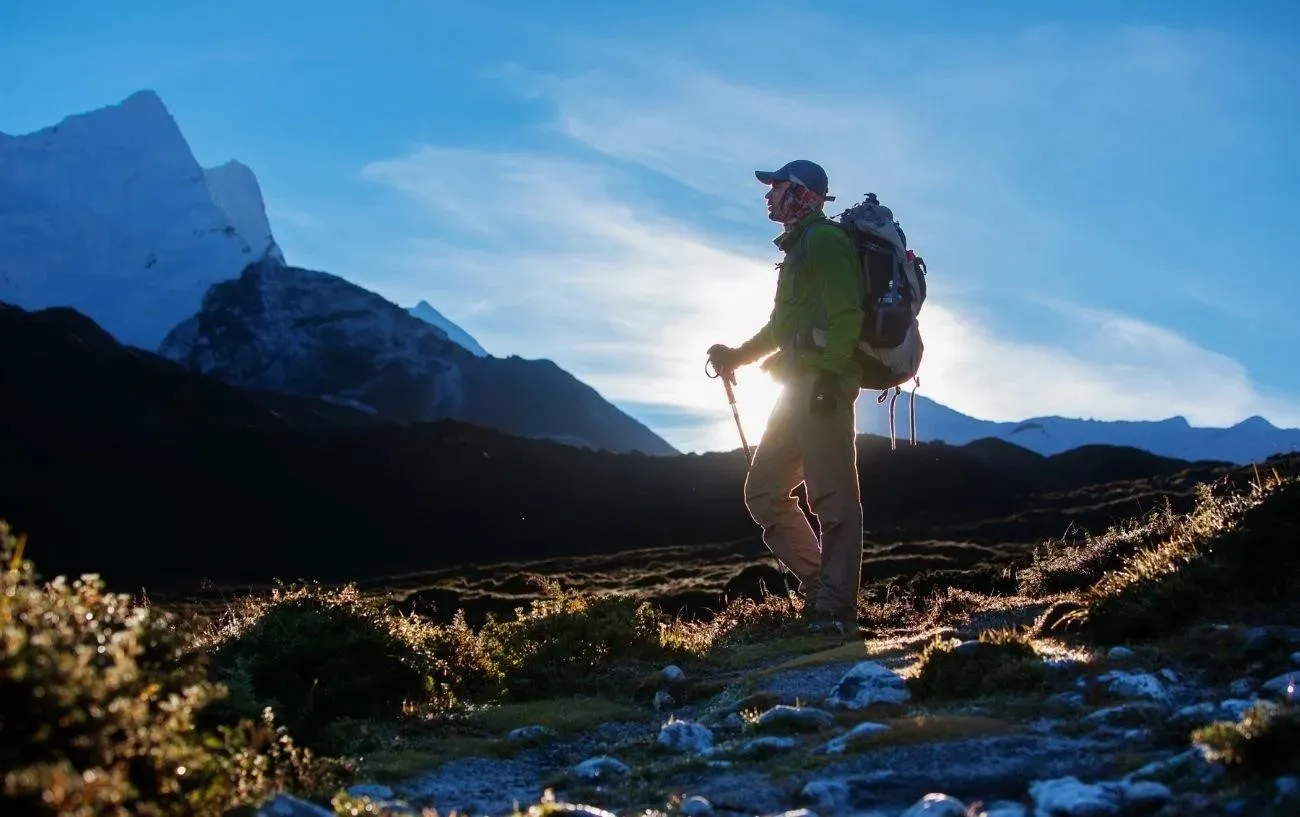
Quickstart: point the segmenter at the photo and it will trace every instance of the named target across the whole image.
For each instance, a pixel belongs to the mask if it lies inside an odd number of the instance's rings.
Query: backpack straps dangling
[[[897,398],[901,392],[901,386],[895,386],[893,395],[890,400],[889,411],[889,421],[891,450],[896,450],[896,422],[895,405]]]
[[[916,391],[919,390],[920,384],[919,375],[914,377],[914,388],[911,390],[909,398],[909,417],[911,446],[917,445],[916,436]]]

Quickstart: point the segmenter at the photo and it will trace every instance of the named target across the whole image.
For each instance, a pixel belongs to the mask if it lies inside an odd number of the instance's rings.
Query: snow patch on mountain
[[[457,343],[478,357],[488,357],[489,353],[472,336],[459,326],[443,315],[425,300],[421,300],[416,306],[408,308],[408,312],[417,318],[444,331],[452,341]]]
[[[140,91],[111,106],[67,117],[56,124],[28,134],[0,139],[0,299],[30,309],[67,305],[89,316],[123,343],[153,350],[172,327],[197,311],[209,286],[234,277],[263,250],[261,225],[252,241],[243,236],[229,213],[216,202],[207,177],[161,99],[153,91]],[[240,197],[227,190],[219,195],[247,223],[254,223]],[[246,181],[230,186],[245,191]]]
[[[261,189],[253,170],[234,159],[221,165],[203,170],[207,184],[214,201],[225,213],[239,234],[252,246],[254,254],[259,258],[266,255],[282,262],[285,258],[274,237],[269,221]]]
[[[1175,459],[1224,461],[1239,464],[1255,463],[1273,455],[1300,451],[1300,429],[1278,428],[1262,417],[1254,416],[1227,428],[1195,427],[1182,416],[1150,421],[1076,419],[1055,416],[1003,422],[975,419],[920,395],[916,396],[917,441],[943,442],[957,446],[982,438],[997,438],[1045,455],[1051,455],[1088,445],[1128,446]],[[888,404],[876,405],[877,392],[864,392],[857,403],[858,430],[863,433],[889,435]],[[896,402],[895,433],[904,445],[909,438],[909,396],[905,391]]]

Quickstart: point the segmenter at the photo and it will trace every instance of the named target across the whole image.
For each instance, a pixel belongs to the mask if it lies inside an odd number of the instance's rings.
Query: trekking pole
[[[723,372],[716,370],[716,366],[710,374],[710,362],[706,361],[705,366],[706,376],[712,379],[721,377],[746,457],[747,465],[752,464],[752,459],[749,445],[744,432],[739,414],[732,385],[736,382],[734,369]]]

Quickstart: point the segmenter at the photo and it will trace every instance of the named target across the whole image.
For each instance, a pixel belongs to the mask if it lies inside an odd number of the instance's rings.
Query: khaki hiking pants
[[[856,620],[856,600],[861,580],[862,542],[862,513],[856,457],[854,402],[860,390],[846,380],[837,409],[825,415],[810,412],[810,394],[817,375],[801,373],[790,375],[764,429],[745,483],[745,504],[752,518],[762,529],[762,539],[776,557],[800,579],[805,596],[805,607],[816,614],[849,621]],[[805,483],[810,507],[822,530],[820,542],[792,493],[801,482]]]

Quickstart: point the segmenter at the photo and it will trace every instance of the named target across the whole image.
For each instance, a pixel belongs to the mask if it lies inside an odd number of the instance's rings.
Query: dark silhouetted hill
[[[757,541],[758,531],[741,504],[745,462],[740,451],[702,455],[615,454],[503,433],[453,420],[406,424],[387,422],[324,401],[241,389],[115,341],[88,319],[67,308],[32,312],[0,307],[0,429],[0,516],[31,536],[29,546],[48,575],[96,570],[117,587],[179,590],[206,580],[224,584],[284,579],[356,580],[443,567],[664,546]],[[972,541],[1003,535],[993,521],[1048,503],[1065,508],[1095,485],[1140,477],[1146,488],[1213,475],[1215,464],[1196,466],[1121,449],[1094,448],[1063,457],[1043,457],[984,443],[962,448],[928,443],[891,452],[884,438],[861,437],[859,451],[868,536],[925,538],[964,528]]]

